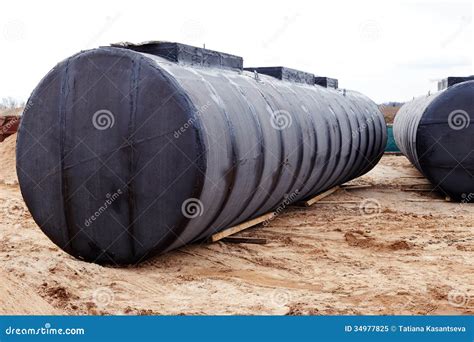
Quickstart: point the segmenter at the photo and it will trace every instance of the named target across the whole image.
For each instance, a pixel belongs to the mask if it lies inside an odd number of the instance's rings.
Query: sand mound
[[[45,315],[60,314],[59,310],[58,310],[53,307],[28,287],[18,282],[9,279],[5,273],[1,273],[0,292],[0,315],[14,315],[20,313],[28,315],[28,314]]]
[[[17,134],[13,134],[4,140],[0,145],[0,183],[9,185],[18,184],[17,176],[16,171],[16,158],[15,154],[16,142]]]

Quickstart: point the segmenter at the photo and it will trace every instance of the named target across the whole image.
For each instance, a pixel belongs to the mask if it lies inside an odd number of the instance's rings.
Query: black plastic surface
[[[464,82],[471,80],[474,80],[474,75],[472,76],[459,77],[451,76],[439,81],[438,84],[438,91],[443,90],[456,84]]]
[[[315,77],[314,74],[309,73],[289,68],[285,67],[278,66],[276,67],[250,67],[244,68],[244,70],[251,71],[256,71],[256,72],[274,77],[280,80],[293,81],[293,82],[304,83],[308,84],[313,85],[315,81]]]
[[[113,44],[114,47],[121,47],[139,52],[151,54],[162,57],[174,62],[193,65],[195,66],[223,68],[242,70],[243,64],[243,59],[242,57],[216,51],[173,42],[152,42],[154,41],[139,44],[127,43],[121,43]]]
[[[337,89],[338,87],[338,80],[333,78],[323,77],[316,76],[315,79],[315,84],[321,86],[328,88],[332,88]]]
[[[253,72],[214,68],[195,67],[120,47],[105,47],[77,54],[60,63],[45,77],[31,95],[20,127],[17,148],[18,175],[23,196],[37,224],[59,246],[72,255],[92,262],[124,264],[139,262],[152,255],[164,252],[207,237],[216,232],[276,209],[289,198],[293,201],[307,198],[359,176],[373,168],[382,155],[386,142],[386,129],[383,117],[375,103],[359,93],[351,91],[342,92],[303,83],[283,81],[261,74],[257,80]],[[97,113],[107,114],[112,113],[113,125],[98,128],[93,119]],[[189,201],[194,201],[196,211],[185,212],[181,209]]]
[[[394,134],[396,142],[400,149],[410,160],[433,184],[436,190],[441,191],[455,200],[471,202],[474,194],[474,80],[454,85],[445,90],[432,95],[420,97],[405,104],[396,115],[394,125]]]

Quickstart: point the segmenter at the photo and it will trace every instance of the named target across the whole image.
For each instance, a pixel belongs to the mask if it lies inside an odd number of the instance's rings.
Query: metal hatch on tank
[[[30,106],[21,123],[17,148],[18,175],[24,199],[36,222],[50,239],[67,252],[79,258],[98,263],[130,264],[205,238],[216,232],[275,209],[291,193],[294,200],[307,198],[359,176],[372,169],[381,157],[386,143],[386,129],[383,117],[374,102],[358,92],[321,86],[315,83],[337,86],[333,79],[318,78],[314,75],[280,67],[277,75],[267,75],[263,72],[244,70],[242,57],[176,43],[164,42],[149,42],[144,44],[120,44],[81,52],[61,62],[41,81],[30,97]]]

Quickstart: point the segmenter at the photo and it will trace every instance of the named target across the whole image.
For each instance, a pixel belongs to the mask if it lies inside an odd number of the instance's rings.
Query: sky
[[[153,40],[175,41],[242,56],[245,66],[283,66],[339,79],[339,87],[360,91],[378,103],[390,101],[405,101],[437,89],[437,80],[450,76],[474,75],[473,2],[433,1],[302,1],[298,0],[272,1],[210,1],[206,0],[194,1],[99,1],[43,1],[4,0],[0,5],[0,98],[9,96],[25,101],[44,75],[60,61],[77,52],[121,41],[139,42]]]

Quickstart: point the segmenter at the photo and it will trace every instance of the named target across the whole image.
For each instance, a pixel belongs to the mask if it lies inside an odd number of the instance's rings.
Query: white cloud
[[[146,1],[83,1],[79,2],[29,1],[18,0],[3,3],[0,18],[0,97],[11,95],[25,100],[41,78],[59,61],[81,50],[120,41],[139,42],[149,40],[161,40],[176,41],[209,48],[242,56],[246,66],[282,65],[322,75],[339,78],[340,86],[361,91],[378,102],[393,100],[406,100],[436,88],[435,80],[452,74],[460,75],[473,74],[473,46],[472,3],[468,1],[455,3],[450,1],[440,2],[375,1],[371,2],[349,1],[305,1],[301,0],[264,2],[260,1],[218,2],[210,0],[169,2]]]

